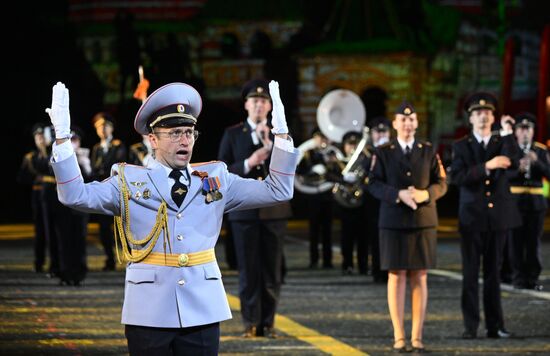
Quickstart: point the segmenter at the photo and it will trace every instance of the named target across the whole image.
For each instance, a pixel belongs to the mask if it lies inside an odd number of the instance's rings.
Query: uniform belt
[[[206,250],[192,253],[172,254],[168,254],[157,252],[152,252],[144,259],[139,262],[143,263],[163,266],[180,267],[188,267],[216,261],[215,251],[213,248]],[[140,250],[131,250],[137,252]]]
[[[511,186],[510,190],[512,194],[526,194],[539,195],[543,195],[543,188],[541,187],[533,187],[515,186]]]
[[[55,184],[56,182],[55,177],[53,176],[42,176],[42,182],[45,183],[51,183]]]

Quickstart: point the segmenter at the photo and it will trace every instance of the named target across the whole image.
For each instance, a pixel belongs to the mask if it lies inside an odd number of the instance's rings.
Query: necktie
[[[410,159],[411,153],[411,148],[407,145],[405,148],[405,155],[407,159]]]
[[[176,204],[180,207],[187,193],[187,186],[183,184],[180,182],[180,178],[182,174],[180,170],[172,170],[169,175],[169,177],[173,178],[175,181],[174,185],[172,186],[171,193],[172,198]]]

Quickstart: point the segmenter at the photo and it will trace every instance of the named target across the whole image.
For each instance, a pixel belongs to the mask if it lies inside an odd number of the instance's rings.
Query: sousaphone
[[[354,92],[344,89],[338,89],[328,92],[321,100],[317,109],[317,123],[322,133],[333,143],[341,143],[343,135],[349,131],[362,131],[366,120],[366,110],[361,100]],[[335,183],[328,180],[322,170],[318,170],[319,174],[312,174],[296,175],[295,184],[295,188],[299,191],[306,194],[319,194],[333,189]],[[340,150],[335,146],[330,144],[320,148],[315,146],[314,138],[312,138],[302,143],[298,148],[300,153],[299,160],[300,162],[307,151],[314,149],[319,149],[324,156],[335,155],[339,162],[343,161],[344,156]],[[329,171],[325,166],[324,172]]]

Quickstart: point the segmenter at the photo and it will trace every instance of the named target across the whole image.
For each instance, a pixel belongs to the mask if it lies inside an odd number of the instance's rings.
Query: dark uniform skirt
[[[417,229],[404,229],[400,230],[394,229],[380,229],[380,237],[379,235],[381,270],[398,270],[425,269],[434,268],[436,265],[436,243],[437,233],[436,228],[421,228]]]

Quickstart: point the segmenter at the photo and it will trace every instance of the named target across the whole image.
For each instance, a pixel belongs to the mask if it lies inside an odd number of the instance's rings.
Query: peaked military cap
[[[536,117],[532,114],[528,112],[524,112],[517,114],[515,117],[516,124],[515,125],[516,127],[527,128],[536,128]]]
[[[399,106],[397,108],[395,112],[395,114],[410,115],[416,112],[413,105],[408,101],[407,100],[403,100]]]
[[[380,116],[372,119],[369,123],[369,127],[371,130],[382,131],[387,131],[389,130],[391,125],[390,121],[386,118],[382,116]]]
[[[71,138],[77,138],[81,140],[84,138],[84,134],[82,130],[78,127],[76,126],[72,126],[71,129]]]
[[[243,86],[242,91],[242,96],[244,100],[245,100],[251,97],[262,97],[267,99],[271,99],[269,92],[268,80],[262,79],[254,79],[249,81]]]
[[[362,134],[360,132],[354,131],[349,131],[345,133],[342,138],[342,143],[345,144],[345,143],[354,144],[358,143],[361,139],[362,138]]]
[[[112,126],[114,126],[115,121],[113,116],[106,112],[97,112],[92,119],[93,124],[96,128],[101,125],[108,124]]]
[[[135,117],[134,128],[139,134],[146,135],[152,132],[153,128],[160,127],[194,126],[202,109],[202,99],[198,91],[188,84],[175,82],[165,85],[150,94],[142,105]]]
[[[488,109],[492,111],[495,111],[497,107],[497,101],[496,97],[489,93],[485,92],[478,92],[469,96],[466,100],[464,109],[469,113],[475,110],[484,109]]]
[[[42,123],[37,123],[35,124],[34,124],[31,131],[33,136],[39,134],[44,134],[45,128],[46,125]]]

